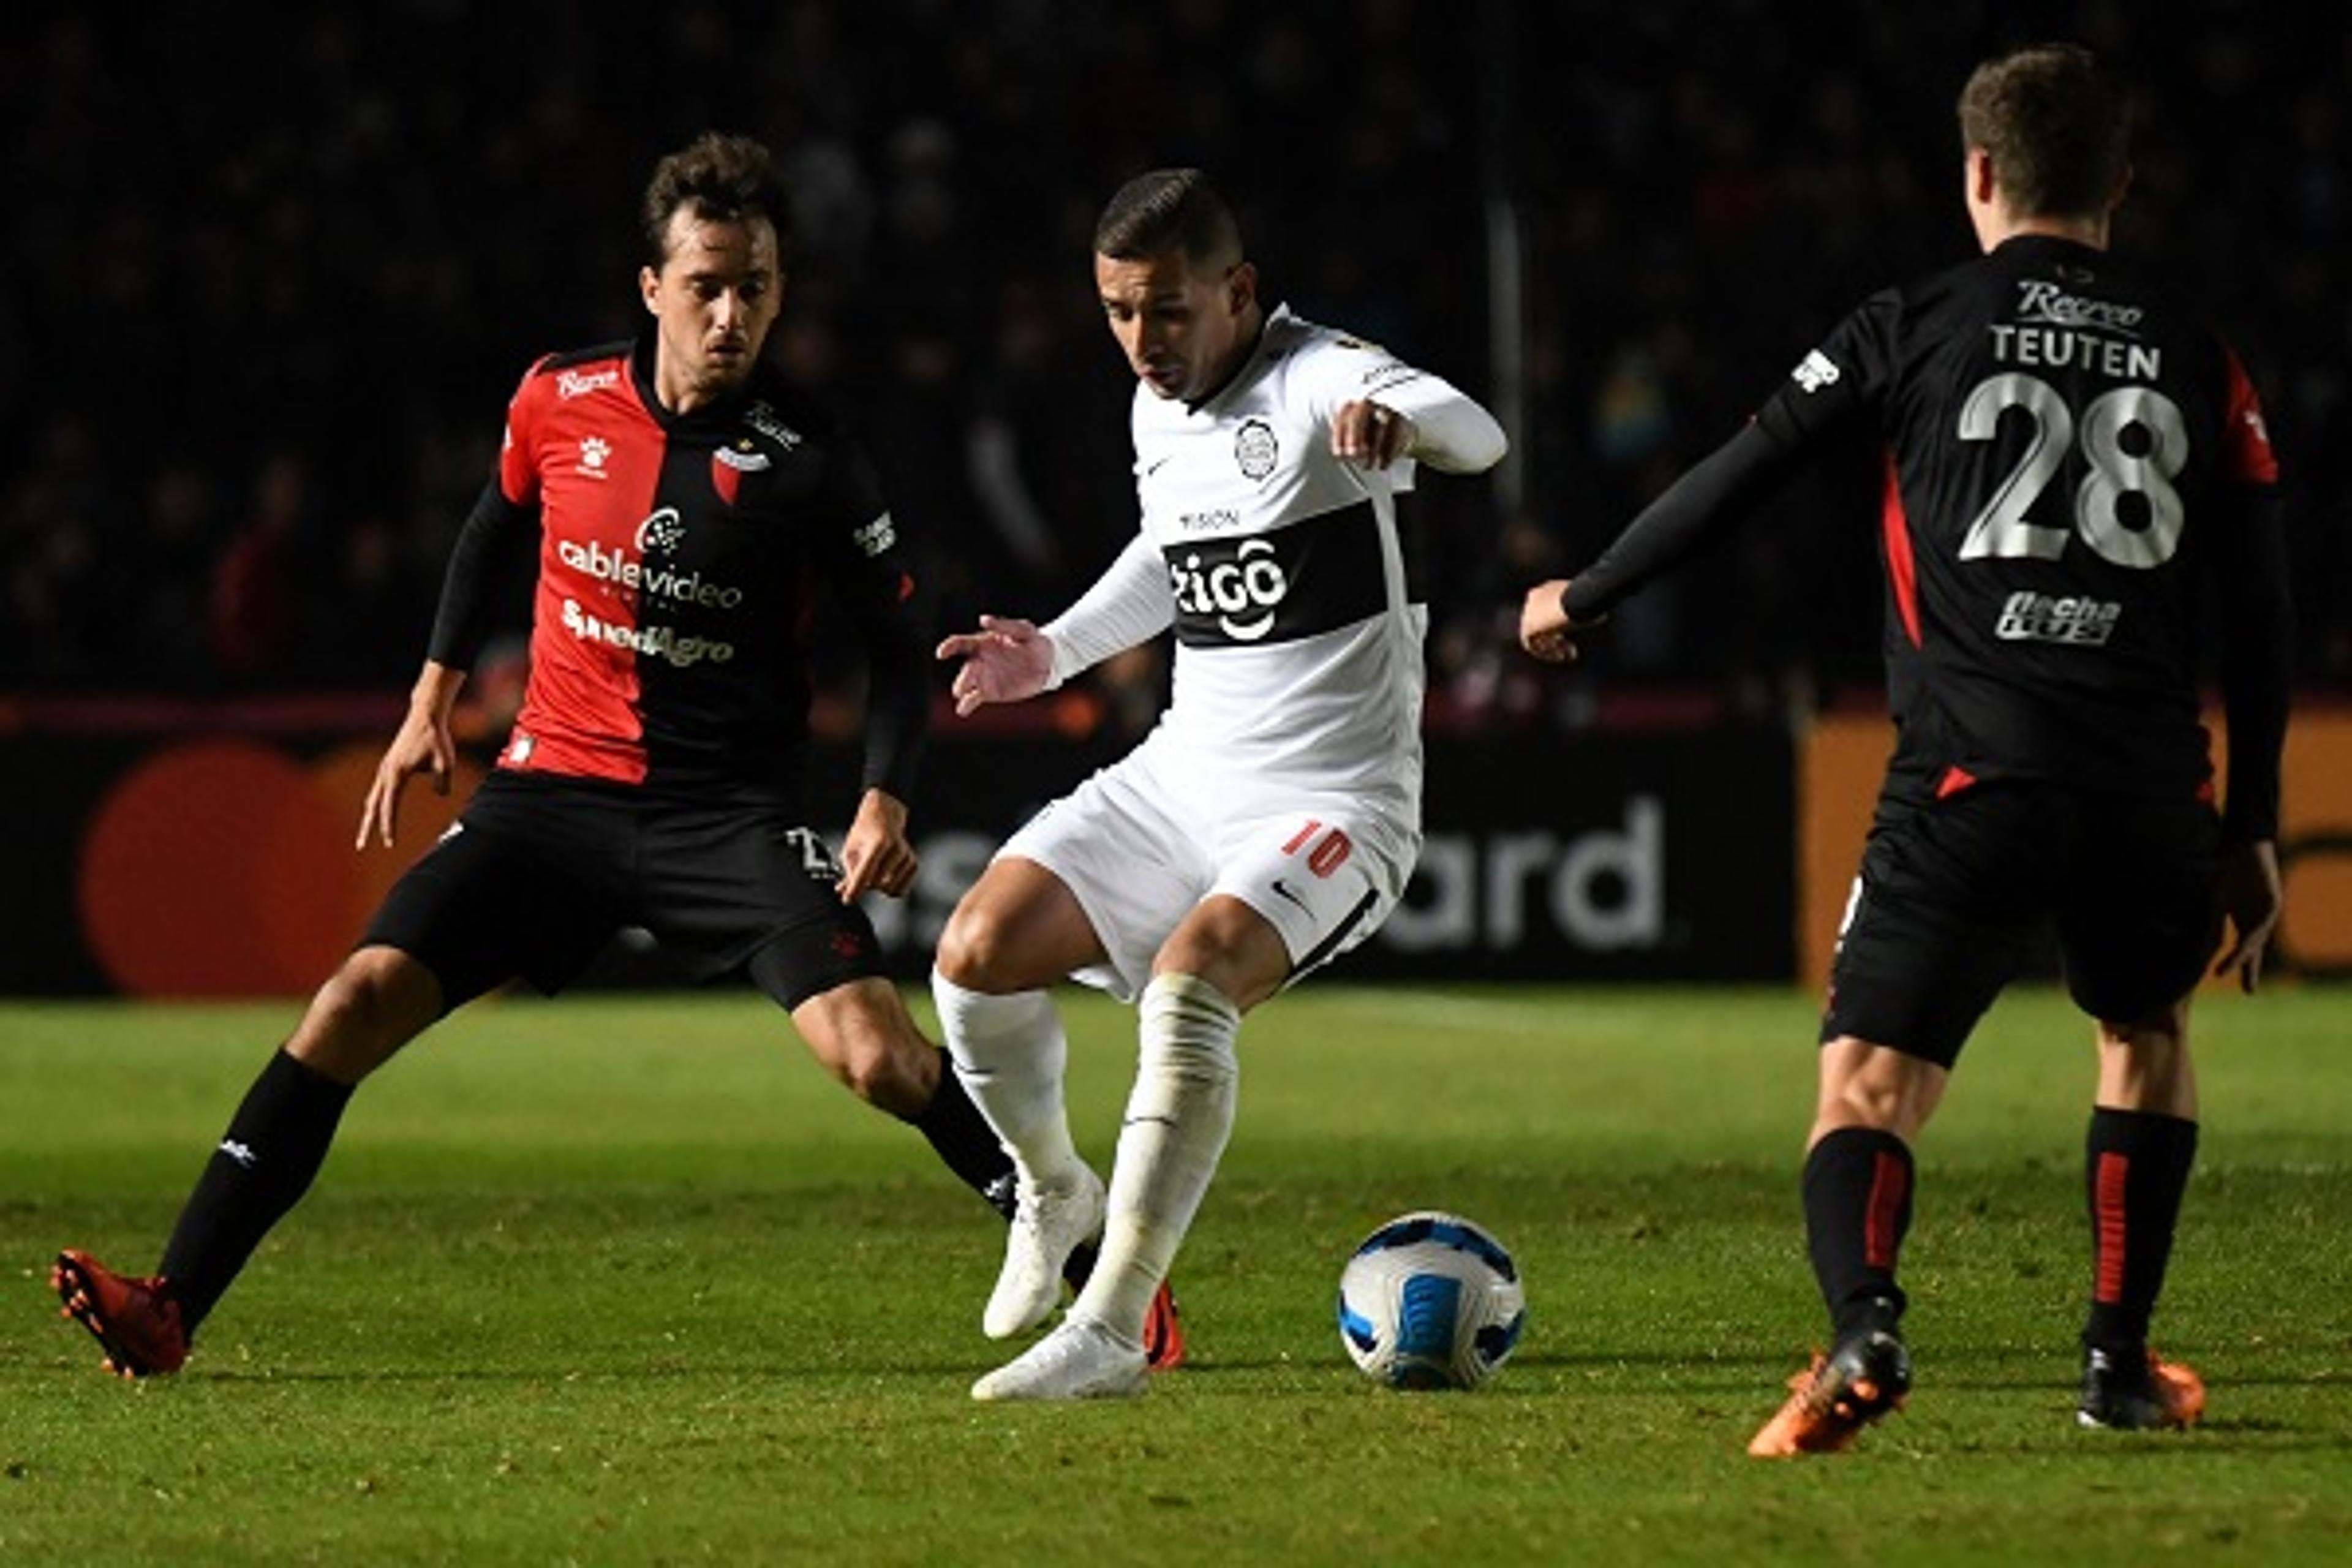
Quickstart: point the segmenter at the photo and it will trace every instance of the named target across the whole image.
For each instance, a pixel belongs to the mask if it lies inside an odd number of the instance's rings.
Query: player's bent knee
[[[1022,956],[1011,922],[992,908],[966,903],[959,907],[950,917],[937,943],[933,965],[949,981],[966,989],[992,994],[1010,989],[1024,989],[1015,972]]]
[[[1816,1134],[1834,1127],[1860,1127],[1886,1131],[1907,1140],[1915,1136],[1935,1110],[1949,1076],[1947,1069],[1925,1058],[1848,1037],[1828,1043],[1822,1048]]]
[[[352,955],[319,990],[287,1047],[289,1054],[332,1079],[351,1084],[361,1080],[424,1029],[439,1014],[440,988],[432,973],[408,955],[388,948],[364,948]]]
[[[867,979],[821,994],[793,1010],[793,1023],[813,1054],[828,1073],[860,1100],[901,1117],[918,1115],[928,1105],[936,1088],[940,1059],[939,1050],[919,1034],[887,982]]]

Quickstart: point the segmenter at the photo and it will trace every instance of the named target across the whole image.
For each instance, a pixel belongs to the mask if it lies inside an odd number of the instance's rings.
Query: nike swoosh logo
[[[1154,473],[1171,460],[1172,457],[1162,457],[1145,466],[1140,471],[1142,476],[1147,477]]]
[[[1278,896],[1300,909],[1304,912],[1312,913],[1311,910],[1305,900],[1297,894],[1279,878],[1271,882],[1271,889]]]

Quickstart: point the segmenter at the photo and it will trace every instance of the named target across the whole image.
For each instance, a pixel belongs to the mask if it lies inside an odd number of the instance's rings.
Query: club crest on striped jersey
[[[766,471],[773,466],[772,459],[748,437],[740,438],[734,445],[713,449],[711,474],[714,489],[722,500],[732,506],[738,500],[744,474]]]

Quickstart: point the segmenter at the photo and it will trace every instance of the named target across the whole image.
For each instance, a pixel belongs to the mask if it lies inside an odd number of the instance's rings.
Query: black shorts
[[[1983,783],[1924,805],[1884,801],[1873,827],[1833,962],[1821,1038],[1850,1036],[1950,1067],[1977,1022],[2041,942],[2054,932],[2068,989],[2076,1005],[2094,1018],[2122,1024],[2144,1019],[2193,990],[2221,939],[2221,918],[2213,887],[2219,855],[2219,820],[2210,805],[2085,793],[2035,780]]]
[[[880,973],[878,943],[866,914],[837,897],[840,865],[818,834],[789,820],[782,806],[665,796],[594,781],[497,771],[485,779],[450,831],[394,885],[360,942],[407,952],[436,973],[448,1011],[519,976],[551,994],[577,975],[618,931],[635,926],[652,933],[682,979],[699,982],[740,971],[787,1008],[846,981]]]

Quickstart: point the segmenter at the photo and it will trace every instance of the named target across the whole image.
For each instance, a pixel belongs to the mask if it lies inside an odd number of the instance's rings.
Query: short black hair
[[[670,220],[681,207],[690,207],[698,218],[730,222],[752,216],[765,216],[776,232],[780,263],[791,235],[790,193],[766,145],[748,136],[706,132],[684,147],[665,156],[656,165],[644,193],[641,213],[647,263],[658,269],[666,260]]]
[[[2087,216],[2105,213],[2127,172],[2131,113],[2127,97],[2089,49],[2071,43],[2033,45],[1986,61],[1970,75],[1957,104],[1964,151],[1983,148],[1990,156],[1995,184],[2011,208],[2025,216]]]
[[[1188,167],[1154,170],[1130,179],[1113,195],[1097,222],[1093,241],[1097,254],[1118,259],[1141,259],[1179,251],[1190,261],[1232,266],[1244,259],[1239,226],[1230,207],[1202,170]]]

